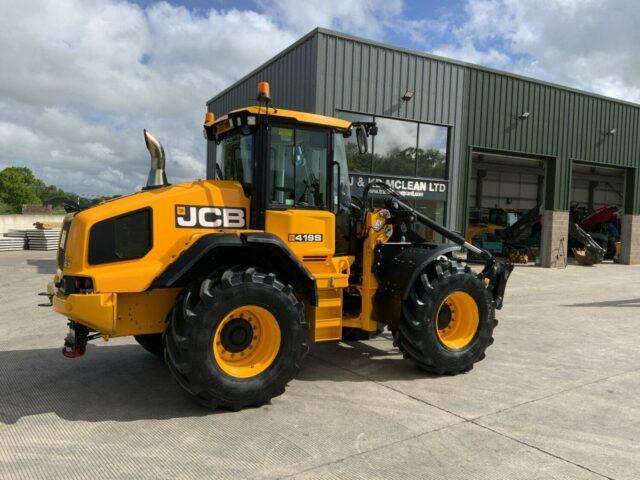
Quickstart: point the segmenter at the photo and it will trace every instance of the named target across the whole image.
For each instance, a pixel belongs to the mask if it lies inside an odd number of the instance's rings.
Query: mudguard
[[[266,233],[247,233],[238,235],[234,234],[211,234],[201,237],[164,270],[152,283],[150,288],[167,288],[184,287],[192,281],[216,270],[237,265],[258,267],[277,274],[282,283],[294,285],[296,290],[304,295],[311,304],[317,305],[317,290],[314,277],[284,242],[274,235]]]
[[[403,300],[408,297],[410,287],[422,271],[432,262],[440,256],[450,256],[453,252],[460,251],[460,246],[447,244],[435,245],[423,244],[387,243],[376,246],[373,272],[379,281],[379,291],[389,293],[395,296],[399,295]]]

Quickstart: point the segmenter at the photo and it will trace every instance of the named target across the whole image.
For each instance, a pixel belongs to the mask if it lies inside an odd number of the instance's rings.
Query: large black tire
[[[148,352],[158,357],[162,358],[164,357],[163,334],[149,334],[147,335],[138,335],[134,336],[135,340]]]
[[[474,364],[484,358],[486,348],[493,343],[493,331],[497,323],[491,295],[482,280],[459,262],[445,259],[437,261],[418,277],[411,287],[408,297],[402,304],[401,318],[398,329],[394,331],[394,343],[401,351],[405,357],[410,359],[420,368],[432,373],[454,375],[472,369]],[[466,292],[475,302],[478,312],[478,325],[473,337],[465,347],[453,349],[445,346],[438,336],[438,316],[445,299],[454,292]]]
[[[235,411],[247,406],[259,406],[282,394],[287,384],[298,372],[303,358],[309,349],[307,341],[308,324],[304,320],[303,305],[295,296],[291,288],[278,281],[274,274],[264,274],[250,268],[242,271],[228,270],[221,275],[215,274],[187,288],[179,297],[169,318],[165,338],[165,357],[171,372],[180,385],[200,403],[210,408],[227,408]],[[269,311],[277,322],[281,339],[277,354],[267,369],[255,376],[244,378],[235,377],[225,372],[216,359],[213,350],[214,336],[223,319],[231,312],[246,305],[256,305]]]

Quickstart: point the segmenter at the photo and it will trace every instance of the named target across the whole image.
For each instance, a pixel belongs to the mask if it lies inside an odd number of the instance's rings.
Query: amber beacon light
[[[258,82],[258,95],[257,100],[258,102],[267,104],[271,101],[270,92],[270,87],[269,83],[265,81]]]

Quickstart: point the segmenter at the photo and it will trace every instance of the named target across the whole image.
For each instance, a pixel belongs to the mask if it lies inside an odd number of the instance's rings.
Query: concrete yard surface
[[[38,296],[54,272],[54,252],[2,252],[0,256],[0,479],[47,478],[203,478],[406,479],[413,478],[454,479],[638,479],[640,467],[640,268],[610,264],[588,267],[570,266],[565,270],[517,267],[508,286],[504,308],[497,316],[500,321],[485,360],[468,373],[450,378],[427,375],[402,358],[386,333],[368,342],[316,345],[285,393],[266,406],[237,412],[209,411],[195,404],[173,380],[163,362],[142,350],[131,338],[92,342],[84,358],[66,359],[60,353],[66,330],[65,319],[38,305],[47,299]]]

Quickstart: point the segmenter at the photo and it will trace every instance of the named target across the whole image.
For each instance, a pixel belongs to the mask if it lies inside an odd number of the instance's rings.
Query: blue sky
[[[464,8],[467,2],[459,0],[448,1],[444,0],[408,0],[403,2],[402,9],[406,17],[421,19],[436,19],[445,17],[455,25],[458,25],[464,21]],[[270,7],[266,3],[258,0],[240,0],[236,1],[224,0],[190,0],[180,1],[172,0],[167,2],[176,6],[182,6],[200,15],[204,15],[211,9],[232,10],[230,9],[249,10],[264,12]],[[447,43],[446,32],[432,32],[424,42],[417,41],[404,35],[400,31],[391,29],[385,32],[384,41],[407,48],[422,50],[430,47],[434,48],[443,44]],[[145,8],[158,2],[157,0],[135,0],[135,3]]]
[[[128,193],[139,188],[145,181],[148,160],[141,134],[144,127],[160,137],[167,153],[170,181],[176,182],[205,177],[205,145],[200,132],[205,101],[317,26],[477,64],[510,71],[638,103],[640,99],[640,58],[636,49],[640,42],[640,7],[628,0],[330,0],[312,1],[290,0],[189,0],[179,1],[131,0],[31,0],[20,2],[0,2],[0,130],[0,168],[26,165],[45,181],[82,194]]]

